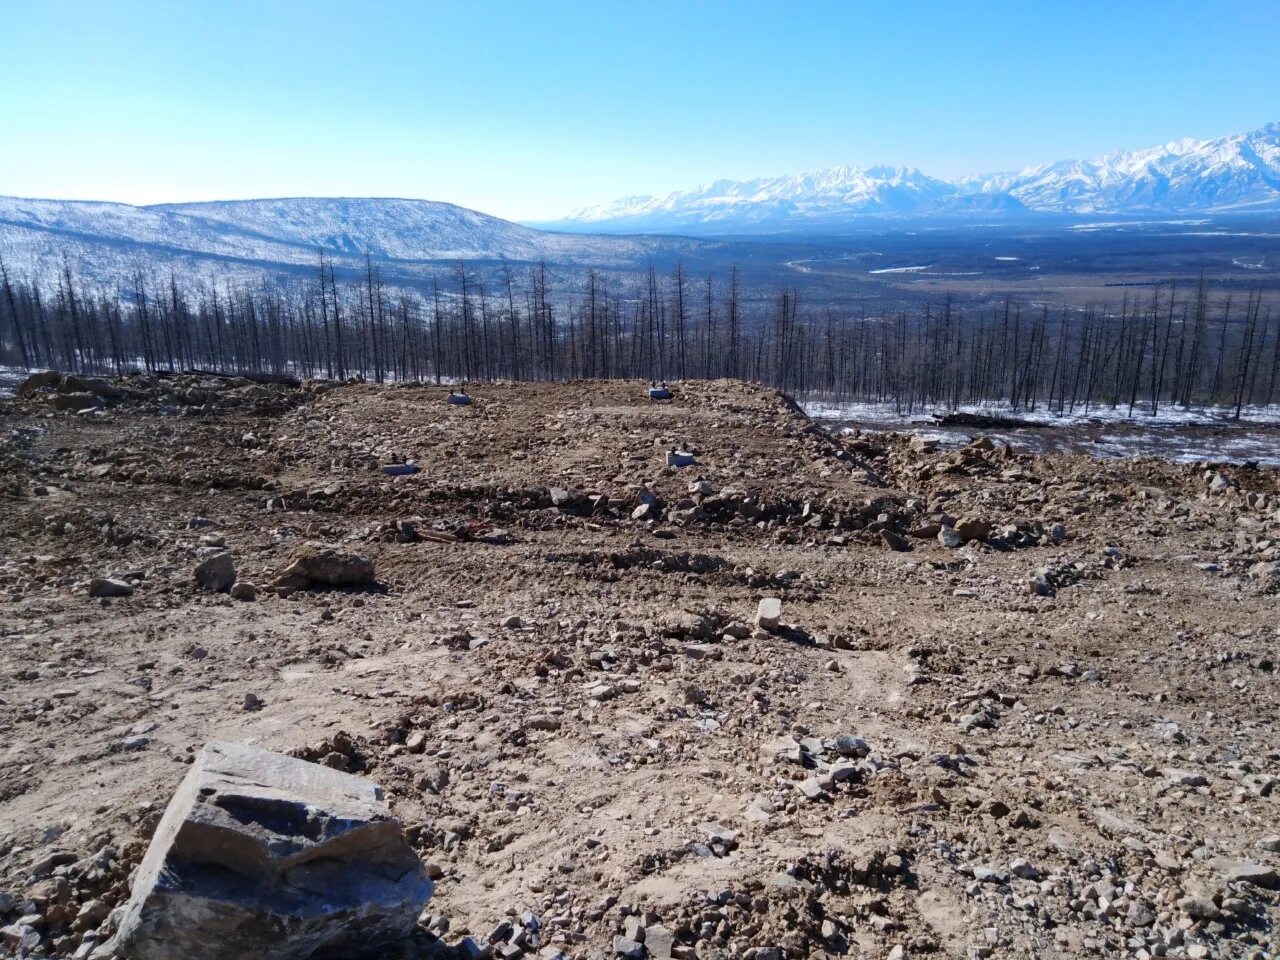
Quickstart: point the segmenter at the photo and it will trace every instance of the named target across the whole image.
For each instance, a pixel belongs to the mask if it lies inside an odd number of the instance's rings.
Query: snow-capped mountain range
[[[1253,132],[1207,140],[1185,138],[1144,150],[1115,152],[1089,161],[1064,161],[1019,171],[942,180],[912,168],[842,166],[818,172],[741,181],[723,180],[663,197],[635,196],[577,211],[562,220],[542,225],[564,229],[606,231],[760,232],[836,225],[865,217],[1017,214],[1118,215],[1172,215],[1280,210],[1280,123],[1271,123]]]

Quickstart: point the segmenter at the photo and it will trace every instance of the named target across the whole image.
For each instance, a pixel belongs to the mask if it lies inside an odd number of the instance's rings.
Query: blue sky
[[[1280,117],[1280,2],[919,2],[831,3],[695,2],[348,2],[276,0],[0,0],[0,194],[150,202],[293,195],[402,196],[446,200],[514,219],[553,217],[577,207],[630,194],[660,194],[711,180],[797,172],[848,163],[912,165],[937,176],[961,175],[1251,129]]]

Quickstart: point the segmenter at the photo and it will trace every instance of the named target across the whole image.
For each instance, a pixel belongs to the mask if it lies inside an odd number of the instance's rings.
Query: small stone
[[[908,539],[900,534],[887,529],[880,530],[880,536],[883,543],[892,550],[899,552],[905,552],[911,550],[911,545]]]
[[[236,576],[232,555],[228,552],[222,551],[208,557],[194,568],[194,580],[197,587],[203,590],[215,592],[228,592],[235,582]]]
[[[39,880],[52,874],[56,868],[76,862],[76,856],[68,851],[57,850],[42,858],[31,865],[28,870],[28,874],[31,880]],[[18,901],[12,897],[7,895],[10,908],[2,912],[8,913],[17,906]]]
[[[24,923],[20,921],[0,928],[0,940],[14,951],[10,956],[17,957],[25,957],[31,955],[40,946],[41,938],[39,932],[28,923]]]
[[[826,798],[827,794],[818,780],[811,777],[799,782],[796,786],[800,793],[807,799],[811,801],[818,801]]]
[[[89,590],[89,596],[97,598],[105,598],[124,597],[132,595],[134,591],[134,587],[126,581],[114,578],[95,578],[90,581]]]
[[[230,590],[231,597],[240,601],[254,601],[257,597],[257,589],[255,585],[251,583],[243,581],[237,581],[232,586]]]
[[[624,920],[623,927],[623,936],[630,940],[639,943],[645,943],[645,937],[646,931],[643,922],[639,916],[631,915]]]
[[[1208,786],[1209,782],[1205,776],[1197,772],[1178,770],[1167,770],[1166,777],[1173,785],[1190,788]]]
[[[954,528],[956,534],[964,541],[985,541],[990,537],[991,527],[988,522],[972,517],[964,517],[957,521]]]
[[[110,907],[100,899],[91,899],[82,904],[76,916],[76,924],[82,929],[92,929],[100,925],[107,917],[110,912]]]
[[[1151,926],[1156,921],[1156,915],[1147,905],[1139,901],[1135,900],[1130,902],[1126,917],[1131,926],[1142,928]]]
[[[649,955],[657,960],[671,960],[675,943],[675,938],[673,933],[662,925],[652,925],[644,928],[644,944]]]
[[[828,773],[833,781],[839,783],[859,781],[863,773],[855,762],[849,761],[838,761],[830,765]]]
[[[1232,488],[1235,486],[1234,482],[1224,474],[1218,471],[1207,471],[1205,477],[1209,492],[1220,493]]]
[[[864,739],[848,734],[840,734],[826,743],[826,748],[842,757],[862,758],[868,755],[871,750],[870,746]]]
[[[1010,865],[1010,869],[1014,876],[1027,880],[1038,880],[1040,875],[1035,866],[1025,859],[1020,858],[1014,860]]]
[[[668,451],[665,456],[665,462],[667,467],[676,467],[681,468],[695,465],[696,459],[694,455],[690,452],[673,449]]]
[[[627,960],[643,960],[645,946],[625,936],[618,935],[613,938],[613,953]]]
[[[974,879],[980,883],[1004,884],[1005,880],[1004,875],[1000,872],[991,868],[983,866],[975,866],[972,871]]]
[[[1270,852],[1280,852],[1280,835],[1269,835],[1258,840],[1255,845],[1259,849]]]
[[[256,711],[261,709],[265,704],[256,694],[249,692],[244,695],[243,704],[243,710],[248,711]]]
[[[755,622],[761,628],[768,631],[776,630],[780,624],[781,610],[781,599],[772,597],[767,597],[759,601]]]

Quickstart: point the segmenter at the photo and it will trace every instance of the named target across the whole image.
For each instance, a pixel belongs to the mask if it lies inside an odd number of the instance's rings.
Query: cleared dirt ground
[[[52,388],[0,405],[0,891],[1,950],[85,956],[107,933],[160,810],[204,741],[231,738],[340,765],[378,781],[439,881],[419,938],[392,953],[567,957],[1096,956],[1274,957],[1280,898],[1280,742],[1276,729],[1280,494],[1275,472],[1067,456],[1032,457],[988,443],[937,453],[903,435],[831,436],[773,392],[729,381],[681,385],[671,403],[651,403],[640,383],[589,383],[479,387],[470,406],[447,405],[442,388],[312,384],[296,390],[217,379],[133,380]],[[277,575],[306,543],[342,546],[374,560],[377,587],[343,590],[274,588]],[[223,546],[256,600],[197,589],[193,567]],[[59,395],[119,391],[96,413],[55,410]],[[781,626],[765,631],[753,622],[761,598],[782,599]],[[131,596],[90,597],[93,577],[128,581]],[[694,452],[695,466],[665,467],[667,450]],[[421,472],[388,476],[381,467],[409,461]]]

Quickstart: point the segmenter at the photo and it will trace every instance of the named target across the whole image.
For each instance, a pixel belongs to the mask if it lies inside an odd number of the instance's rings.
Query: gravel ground
[[[1280,741],[1276,733],[1280,488],[1275,471],[1067,455],[1031,456],[986,440],[944,451],[908,434],[838,435],[811,422],[778,393],[730,381],[680,385],[671,403],[651,403],[641,383],[595,382],[478,387],[469,406],[447,404],[445,389],[308,383],[297,389],[221,378],[66,380],[0,404],[0,954],[88,956],[107,936],[159,813],[204,741],[230,738],[336,765],[378,781],[438,881],[418,936],[387,956],[698,958],[1108,956],[1275,957],[1280,899]],[[283,575],[294,558],[331,546],[372,560],[376,584],[330,589]],[[765,598],[781,600],[778,622],[756,616]],[[692,467],[666,467],[671,449],[694,454]]]

